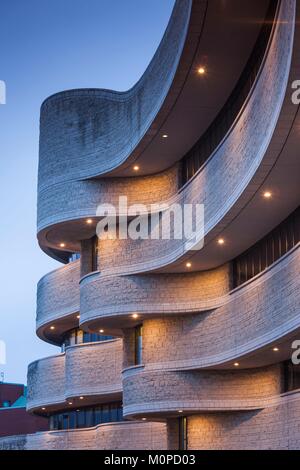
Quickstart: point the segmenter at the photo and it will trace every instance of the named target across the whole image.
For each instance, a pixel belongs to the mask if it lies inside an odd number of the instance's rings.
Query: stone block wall
[[[11,449],[18,450],[107,450],[167,450],[167,440],[166,425],[162,423],[148,423],[126,422],[121,422],[101,425],[95,428],[65,431],[55,431],[23,436],[17,436],[0,439],[0,450],[7,450]]]
[[[136,417],[142,416],[147,413],[176,413],[179,409],[186,413],[197,410],[233,410],[258,409],[264,407],[267,399],[281,394],[283,390],[283,378],[280,364],[271,367],[244,370],[218,371],[209,370],[203,371],[180,371],[136,369],[125,371],[123,377],[123,399],[125,416]]]
[[[196,416],[192,416],[188,418],[188,449],[191,450],[295,450],[300,448],[300,434],[299,430],[300,422],[300,402],[299,393],[293,396],[280,398],[276,405],[271,405],[262,410],[243,412],[218,413],[200,414]],[[174,420],[170,420],[168,427],[168,448],[173,449],[178,449],[178,423]]]
[[[39,281],[37,289],[37,328],[44,324],[79,311],[79,291],[80,269],[80,260],[68,264],[46,275]]]

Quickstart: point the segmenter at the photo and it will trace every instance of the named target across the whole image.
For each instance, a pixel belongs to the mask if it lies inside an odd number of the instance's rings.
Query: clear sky
[[[0,367],[0,372],[5,372],[5,381],[26,383],[27,365],[33,360],[59,352],[59,349],[42,342],[35,335],[36,284],[41,276],[60,265],[40,251],[36,239],[36,195],[38,152],[38,125],[40,104],[48,96],[58,91],[71,88],[92,87],[126,90],[138,80],[151,59],[162,37],[174,4],[174,0],[1,0],[0,11],[0,79],[7,83],[7,104],[0,106],[0,205],[1,225],[0,236],[1,258],[0,281],[0,339],[7,343],[7,364]]]

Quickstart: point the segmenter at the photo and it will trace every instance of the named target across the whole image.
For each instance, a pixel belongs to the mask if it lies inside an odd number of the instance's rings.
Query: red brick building
[[[44,431],[48,429],[48,420],[44,418],[33,416],[26,412],[26,388],[24,385],[20,384],[0,383],[0,437],[14,435],[33,433],[40,431]]]

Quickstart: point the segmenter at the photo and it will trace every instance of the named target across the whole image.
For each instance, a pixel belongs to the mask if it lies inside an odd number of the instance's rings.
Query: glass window
[[[108,405],[103,405],[102,410],[102,422],[105,423],[112,421],[110,419],[110,406]]]
[[[98,255],[98,238],[96,235],[92,240],[92,272],[97,271],[99,270]]]
[[[62,352],[64,352],[66,348],[66,347],[71,346],[78,344],[88,343],[93,342],[98,342],[110,340],[114,338],[113,336],[96,334],[97,333],[91,333],[85,332],[82,330],[78,328],[78,329],[71,330],[65,334],[64,341],[61,347]]]
[[[284,364],[284,392],[289,392],[291,391],[300,389],[300,365],[296,365],[291,362],[293,361],[286,361]]]
[[[95,424],[94,413],[94,409],[91,408],[91,409],[86,410],[86,421],[85,423],[86,427],[93,427]]]
[[[100,424],[105,423],[123,421],[122,404],[123,403],[117,402],[100,405],[95,407],[87,407],[75,410],[71,410],[67,412],[54,414],[50,416],[50,430],[76,429],[93,427]]]
[[[177,418],[179,419],[179,426],[178,424],[179,430],[179,450],[188,450],[187,428],[187,419],[186,417]]]
[[[299,237],[300,233],[299,229],[300,225],[300,208],[298,208],[284,221],[265,237],[248,250],[233,261],[233,279],[234,287],[237,287],[261,272],[285,254],[291,249],[300,241]]]
[[[69,414],[69,428],[72,429],[76,428],[76,411],[71,411]]]
[[[102,412],[101,407],[97,407],[96,409],[95,407],[95,414],[94,412],[95,421],[95,425],[98,425],[102,423]]]
[[[135,328],[135,365],[141,365],[142,363],[142,333],[143,329],[141,325],[140,325]]]
[[[184,185],[188,180],[192,178],[197,171],[210,156],[225,136],[250,92],[259,71],[269,39],[272,29],[275,14],[278,2],[275,0],[270,2],[270,6],[261,30],[248,61],[235,87],[227,101],[213,122],[190,151],[182,158],[182,184]]]
[[[86,421],[85,417],[86,413],[84,409],[83,409],[76,412],[76,427],[78,428],[82,428],[86,427]]]

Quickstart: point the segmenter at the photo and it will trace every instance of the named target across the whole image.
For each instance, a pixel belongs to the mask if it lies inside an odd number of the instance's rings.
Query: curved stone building
[[[37,333],[40,338],[61,348],[60,354],[31,363],[28,370],[28,412],[50,418],[49,432],[0,440],[0,448],[51,449],[300,449],[300,367],[294,359],[300,334],[300,214],[299,155],[300,121],[299,106],[292,101],[295,80],[300,79],[300,4],[295,0],[228,0],[177,0],[167,29],[152,62],[136,85],[126,93],[95,89],[69,90],[50,96],[41,107],[38,200],[38,238],[41,249],[65,265],[40,280],[37,295]],[[167,238],[162,236],[164,220],[171,220],[174,203],[179,207],[188,205],[204,207],[204,222],[196,226],[194,239],[176,236],[174,223]],[[156,215],[156,222],[144,237],[121,237],[121,227],[138,225]],[[139,211],[125,219],[125,209],[118,201],[126,196],[128,206],[139,205]],[[107,220],[106,236],[96,237],[103,220]],[[107,219],[98,210],[103,203],[107,209]]]

